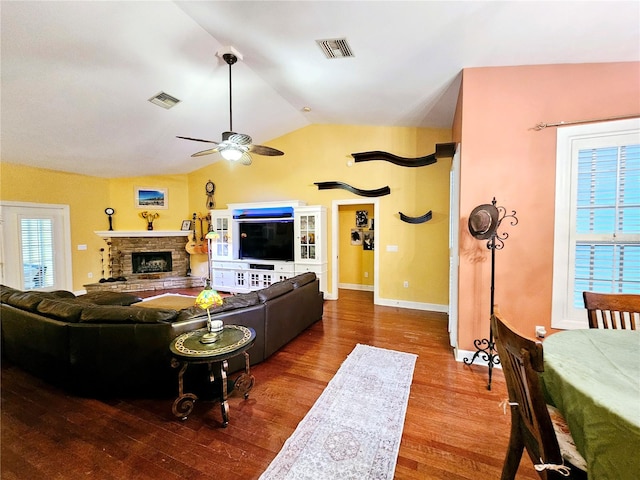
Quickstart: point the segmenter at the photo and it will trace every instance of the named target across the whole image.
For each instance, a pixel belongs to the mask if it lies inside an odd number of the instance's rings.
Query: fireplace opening
[[[168,272],[172,272],[172,256],[171,252],[132,252],[132,273],[137,274],[142,274]]]

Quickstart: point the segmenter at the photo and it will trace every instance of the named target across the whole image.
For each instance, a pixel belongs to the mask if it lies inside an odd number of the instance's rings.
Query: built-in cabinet
[[[210,210],[214,235],[209,235],[210,275],[214,288],[221,291],[239,293],[257,290],[304,272],[315,272],[320,281],[320,290],[327,292],[327,219],[326,208],[322,206],[308,206],[298,200],[293,202],[271,202],[244,204],[229,204],[226,210]],[[293,219],[293,260],[289,261],[254,258],[242,258],[240,246],[240,222],[250,222],[253,218],[262,221],[276,220]]]

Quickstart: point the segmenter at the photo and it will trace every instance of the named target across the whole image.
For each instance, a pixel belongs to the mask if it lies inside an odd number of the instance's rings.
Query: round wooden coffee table
[[[183,376],[189,365],[194,364],[208,364],[209,381],[213,383],[218,378],[221,384],[221,394],[220,398],[223,426],[227,426],[229,421],[228,392],[227,381],[228,359],[244,353],[245,359],[245,371],[236,378],[233,389],[241,392],[246,400],[254,384],[254,378],[250,373],[250,366],[248,350],[254,345],[256,334],[252,328],[235,325],[225,325],[218,340],[213,343],[200,343],[202,336],[207,333],[207,329],[201,329],[187,332],[175,338],[170,345],[170,350],[174,357],[171,364],[175,368],[180,367],[178,378],[179,397],[173,403],[172,411],[175,416],[185,420],[192,411],[195,403],[198,398],[194,393],[184,393]]]

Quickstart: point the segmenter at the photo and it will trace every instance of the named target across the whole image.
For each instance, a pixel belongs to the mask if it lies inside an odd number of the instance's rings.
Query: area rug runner
[[[349,355],[316,402],[267,469],[261,476],[259,480],[336,480],[393,479],[415,363],[418,355],[358,344]]]

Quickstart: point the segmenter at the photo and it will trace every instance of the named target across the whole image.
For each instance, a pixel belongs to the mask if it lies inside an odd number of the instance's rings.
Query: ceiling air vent
[[[163,92],[161,92],[149,99],[150,102],[163,108],[169,109],[176,105],[180,100],[174,97]]]
[[[316,40],[316,42],[320,47],[325,55],[329,59],[338,58],[353,57],[354,55],[350,47],[347,42],[346,38],[341,38],[339,39],[334,39]]]

